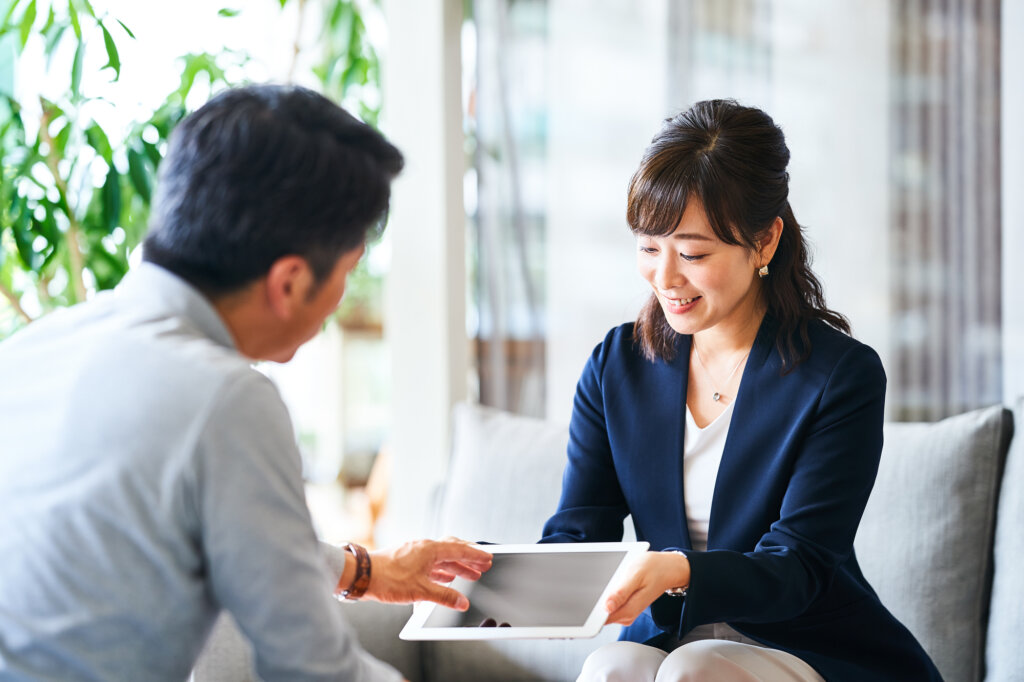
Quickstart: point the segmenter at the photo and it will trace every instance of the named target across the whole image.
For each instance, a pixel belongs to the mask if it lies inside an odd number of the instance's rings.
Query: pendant
[[[719,392],[715,392],[712,397],[714,402],[719,402],[721,398],[721,394]]]

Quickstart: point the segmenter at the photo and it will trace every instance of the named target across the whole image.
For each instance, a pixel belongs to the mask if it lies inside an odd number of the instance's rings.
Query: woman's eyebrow
[[[714,241],[712,238],[702,234],[696,233],[676,233],[671,236],[676,239],[686,239],[706,241]]]

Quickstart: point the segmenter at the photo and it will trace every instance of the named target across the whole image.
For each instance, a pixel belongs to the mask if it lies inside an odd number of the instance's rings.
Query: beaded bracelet
[[[370,584],[371,572],[371,562],[370,557],[366,549],[360,545],[349,542],[343,548],[352,554],[356,561],[356,569],[352,583],[337,595],[345,601],[355,601],[364,596]]]

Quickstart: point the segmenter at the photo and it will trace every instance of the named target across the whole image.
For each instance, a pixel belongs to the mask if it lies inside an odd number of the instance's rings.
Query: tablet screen
[[[618,551],[555,553],[522,553],[494,554],[492,567],[476,583],[458,578],[451,585],[469,598],[471,606],[466,612],[434,608],[423,623],[422,628],[472,628],[498,626],[515,627],[571,627],[584,625],[627,552]]]
[[[492,567],[476,582],[456,578],[450,586],[466,595],[470,601],[469,611],[460,612],[428,602],[417,603],[399,638],[409,640],[470,640],[536,638],[578,638],[595,636],[605,624],[607,613],[603,607],[605,595],[627,574],[633,564],[650,546],[645,542],[610,542],[606,543],[572,543],[485,545],[481,547],[493,555]]]

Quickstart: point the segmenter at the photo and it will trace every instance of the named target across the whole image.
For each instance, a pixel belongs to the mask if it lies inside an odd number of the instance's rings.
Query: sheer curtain
[[[467,141],[472,157],[467,183],[470,267],[469,331],[477,370],[479,400],[483,404],[533,416],[544,415],[545,326],[544,263],[546,220],[545,212],[547,83],[545,79],[547,3],[540,0],[473,2],[472,39],[465,41],[464,69],[468,72]]]
[[[890,376],[893,414],[896,418],[932,420],[1002,400],[1001,357],[1000,74],[1000,4],[998,0],[910,0],[893,3],[892,186],[892,239],[894,334]]]
[[[566,420],[577,375],[590,351],[611,325],[630,319],[647,294],[633,271],[632,241],[624,222],[626,184],[643,150],[662,120],[700,99],[725,96],[766,109],[784,129],[792,152],[791,197],[797,217],[806,228],[830,305],[851,317],[855,335],[879,350],[889,376],[887,408],[890,420],[932,420],[1002,400],[1004,327],[1001,319],[1000,30],[1000,0],[644,0],[629,4],[603,0],[501,0],[474,4],[479,47],[472,68],[475,87],[475,175],[469,177],[480,198],[472,215],[476,245],[473,331],[477,336],[481,402]],[[521,340],[529,340],[529,353],[514,352]]]

